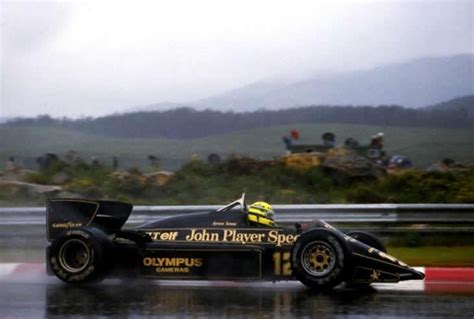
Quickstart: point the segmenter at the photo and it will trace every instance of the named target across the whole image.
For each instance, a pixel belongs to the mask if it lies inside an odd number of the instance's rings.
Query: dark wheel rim
[[[335,265],[336,261],[336,256],[334,250],[331,246],[324,242],[320,241],[316,241],[309,244],[305,247],[301,255],[301,263],[303,267],[306,272],[313,276],[320,277],[324,276],[330,273],[333,269]]]
[[[62,245],[59,254],[59,262],[64,269],[72,273],[76,273],[81,271],[85,269],[89,263],[91,258],[90,250],[86,243],[81,240],[77,239],[69,239]]]

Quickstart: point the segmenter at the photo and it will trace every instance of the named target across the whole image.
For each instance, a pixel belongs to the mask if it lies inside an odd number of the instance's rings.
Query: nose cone
[[[349,239],[352,250],[352,258],[358,268],[370,269],[370,270],[375,271],[376,275],[371,275],[370,277],[372,281],[385,282],[395,282],[405,280],[422,280],[425,278],[425,274],[411,267],[402,261],[382,251],[378,250],[359,241],[354,239]],[[364,273],[359,271],[356,275],[361,277]]]
[[[406,271],[401,271],[399,274],[400,280],[422,280],[425,278],[425,274],[422,272],[410,267],[406,267]]]

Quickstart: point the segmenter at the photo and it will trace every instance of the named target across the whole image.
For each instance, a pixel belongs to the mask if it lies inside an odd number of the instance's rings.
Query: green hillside
[[[107,115],[103,117],[74,119],[62,118],[53,118],[47,115],[38,116],[34,118],[17,118],[0,125],[4,127],[43,127],[72,129],[83,133],[112,138],[151,138],[188,139],[201,138],[223,134],[228,134],[246,130],[286,125],[316,124],[339,123],[361,125],[373,125],[397,127],[419,127],[468,129],[474,126],[474,95],[457,98],[434,106],[416,109],[393,105],[365,106],[342,105],[336,106],[318,105],[276,110],[259,110],[248,112],[225,112],[213,110],[197,110],[184,107],[160,111],[137,112]]]
[[[371,135],[378,132],[385,132],[385,147],[389,154],[399,154],[409,156],[416,166],[424,167],[440,159],[451,158],[460,162],[474,163],[474,130],[468,129],[386,127],[344,124],[302,124],[300,125],[289,125],[247,130],[201,138],[181,140],[165,139],[123,139],[99,137],[64,129],[40,127],[24,127],[0,128],[0,162],[2,166],[10,155],[27,166],[33,166],[36,157],[47,152],[63,154],[69,150],[75,150],[86,160],[94,156],[106,163],[111,163],[114,155],[119,158],[119,164],[121,168],[138,167],[146,169],[148,165],[147,157],[150,153],[161,159],[161,166],[165,169],[177,169],[195,153],[204,159],[211,153],[216,153],[223,157],[233,154],[242,155],[263,159],[269,159],[280,156],[285,153],[281,137],[287,134],[292,127],[300,131],[301,137],[298,143],[320,143],[320,135],[328,130],[336,133],[338,145],[348,137],[356,138],[363,144],[367,143]]]

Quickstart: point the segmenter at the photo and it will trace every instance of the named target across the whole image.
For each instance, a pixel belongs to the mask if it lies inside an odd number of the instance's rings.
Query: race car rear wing
[[[133,205],[127,203],[111,201],[100,201],[76,199],[48,199],[46,207],[47,240],[53,241],[62,231],[80,227],[96,227],[108,234],[118,232],[127,220],[132,210]]]

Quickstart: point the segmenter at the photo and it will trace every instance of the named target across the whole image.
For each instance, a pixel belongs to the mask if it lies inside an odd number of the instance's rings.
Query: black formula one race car
[[[51,244],[47,249],[47,271],[68,283],[78,283],[99,281],[107,277],[147,277],[153,279],[214,280],[249,281],[261,280],[265,281],[298,280],[312,289],[325,290],[344,282],[355,287],[368,285],[374,282],[388,282],[395,283],[402,280],[424,279],[424,275],[397,259],[387,254],[383,243],[372,235],[362,232],[343,233],[322,220],[317,220],[307,224],[297,224],[293,227],[263,226],[249,222],[244,194],[241,198],[215,211],[182,215],[147,223],[135,229],[122,229],[132,210],[132,205],[120,202],[66,199],[50,199],[47,204],[47,236]]]

